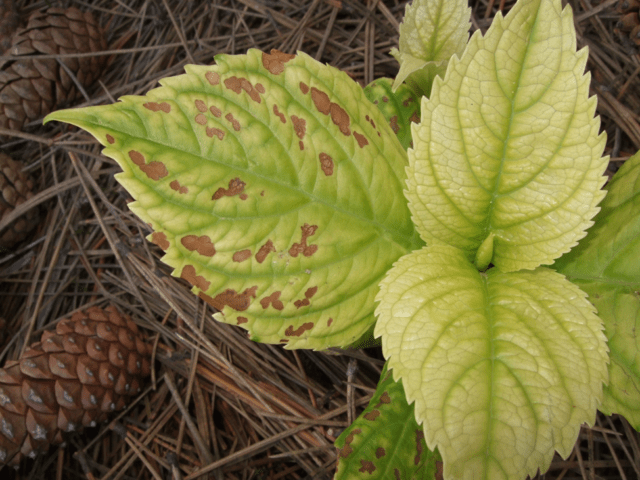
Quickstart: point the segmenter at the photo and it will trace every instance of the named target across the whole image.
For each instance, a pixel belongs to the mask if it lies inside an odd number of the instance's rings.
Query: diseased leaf
[[[605,389],[604,401],[600,409],[607,414],[616,413],[624,415],[635,428],[640,429],[640,339],[637,333],[640,329],[640,154],[636,154],[621,167],[607,187],[609,193],[603,202],[601,212],[596,216],[594,225],[585,239],[568,254],[557,260],[553,267],[586,292],[603,320],[610,350],[609,384]]]
[[[386,363],[376,390],[368,406],[362,413],[340,436],[334,443],[338,450],[338,461],[334,480],[351,480],[357,478],[366,478],[372,480],[389,480],[393,479],[412,480],[433,480],[438,467],[435,463],[441,460],[438,452],[431,452],[426,445],[422,429],[415,421],[413,405],[408,405],[404,393],[401,381],[395,383]]]
[[[400,64],[400,69],[393,85],[394,92],[405,80],[417,94],[429,96],[435,75],[444,76],[450,58],[454,55],[461,55],[467,43],[471,11],[466,0],[416,0],[407,5],[403,22],[400,26],[399,49],[392,49],[391,53]]]
[[[562,10],[560,0],[532,0],[517,3],[505,18],[498,14],[486,35],[474,34],[461,59],[451,60],[444,80],[435,80],[430,100],[423,99],[421,123],[413,126],[414,150],[409,150],[408,189],[406,193],[417,229],[428,244],[448,244],[464,250],[469,260],[473,261],[478,247],[494,233],[492,263],[504,272],[532,268],[549,263],[573,247],[591,225],[605,192],[600,190],[606,179],[603,175],[608,159],[601,157],[605,143],[605,134],[598,135],[599,118],[594,118],[596,97],[588,97],[590,76],[583,73],[588,54],[585,48],[576,54],[576,40],[570,6]]]
[[[555,448],[564,458],[571,452],[583,421],[593,425],[597,406],[602,400],[603,382],[607,381],[607,348],[602,323],[583,292],[561,275],[547,268],[505,273],[493,268],[484,273],[479,273],[462,252],[454,247],[435,245],[413,252],[399,259],[381,284],[375,336],[382,336],[383,352],[396,381],[402,379],[408,403],[415,401],[415,418],[423,427],[428,448],[438,450],[443,457],[445,478],[473,478],[480,471],[486,479],[521,479],[548,470]]]
[[[112,105],[55,112],[46,118],[74,124],[92,133],[105,147],[104,153],[118,162],[124,171],[116,177],[135,199],[130,208],[156,231],[149,238],[167,252],[162,260],[175,269],[173,274],[192,282],[194,292],[220,311],[214,318],[247,328],[253,340],[269,343],[287,342],[289,348],[322,348],[347,345],[360,337],[374,323],[374,300],[380,279],[397,258],[420,245],[405,202],[401,201],[405,177],[406,154],[380,112],[365,97],[361,87],[344,74],[303,54],[293,56],[274,51],[270,55],[251,49],[247,55],[217,55],[217,66],[186,66],[186,74],[161,80],[162,86],[143,96],[129,96]]]
[[[365,94],[369,100],[377,106],[386,119],[388,124],[397,136],[402,146],[406,149],[412,146],[411,135],[411,123],[416,123],[420,121],[420,100],[407,85],[401,85],[394,93],[391,88],[392,80],[388,78],[380,78],[370,83],[364,90]]]

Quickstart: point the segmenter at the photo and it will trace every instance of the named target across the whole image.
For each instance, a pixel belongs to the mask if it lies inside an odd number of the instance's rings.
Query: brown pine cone
[[[33,196],[32,191],[34,187],[32,180],[25,174],[21,171],[22,165],[5,154],[0,152],[0,220],[7,216],[18,206]],[[0,232],[0,254],[5,249],[11,248],[14,245],[25,238],[28,233],[37,225],[39,216],[37,209],[30,209],[27,213],[19,218],[8,227],[4,232]]]
[[[150,374],[150,346],[145,343],[135,324],[127,317],[118,313],[114,307],[105,308],[92,307],[56,324],[56,332],[46,331],[39,342],[32,344],[19,361],[8,362],[0,372],[0,469],[4,465],[17,466],[23,457],[35,457],[37,453],[46,451],[50,444],[62,444],[64,434],[88,426],[95,426],[106,419],[109,413],[124,408],[131,397],[140,393],[142,379]]]
[[[11,44],[11,38],[19,26],[19,16],[15,6],[14,0],[0,0],[0,54],[2,54],[7,50],[8,50]]]
[[[75,8],[64,9],[58,8],[51,8],[44,12],[37,12],[30,17],[27,26],[17,32],[14,36],[8,53],[22,58],[0,64],[0,127],[20,130],[28,122],[40,118],[56,108],[72,102],[77,97],[79,92],[74,82],[65,69],[55,58],[41,59],[30,58],[31,55],[48,54],[54,55],[98,52],[107,48],[104,32],[90,13],[83,13]],[[66,57],[59,59],[76,78],[83,87],[88,87],[102,74],[106,61],[106,56]]]

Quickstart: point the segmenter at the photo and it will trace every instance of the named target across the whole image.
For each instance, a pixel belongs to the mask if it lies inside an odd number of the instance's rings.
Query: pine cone
[[[636,45],[640,45],[640,18],[639,14],[640,6],[640,0],[620,0],[616,7],[616,12],[621,16],[614,29],[617,34],[622,37],[626,34]]]
[[[25,174],[21,172],[22,166],[20,163],[13,160],[5,154],[0,153],[0,221],[18,206],[33,196],[32,190],[34,186],[32,180]],[[0,232],[0,253],[5,249],[10,248],[18,242],[23,240],[29,232],[37,225],[39,216],[37,209],[31,209],[26,214],[19,218],[12,224],[4,232]]]
[[[7,50],[8,50],[11,44],[11,37],[17,29],[19,25],[19,17],[13,0],[0,0],[0,54],[2,54]]]
[[[23,457],[35,457],[37,453],[45,451],[49,445],[62,443],[64,434],[105,420],[108,414],[126,406],[129,396],[137,395],[141,390],[141,380],[150,374],[150,346],[145,343],[135,324],[112,307],[104,309],[92,307],[56,324],[56,332],[46,331],[39,342],[32,344],[19,361],[8,362],[0,372],[0,464],[17,466]]]
[[[9,53],[23,58],[0,64],[0,127],[20,130],[28,122],[39,118],[56,108],[72,102],[77,97],[79,92],[74,82],[63,66],[59,64],[57,59],[32,59],[29,55],[48,54],[69,54],[98,52],[107,48],[103,31],[90,13],[83,13],[76,9],[49,8],[46,12],[37,12],[31,16],[26,27],[20,30],[14,35]],[[75,57],[59,59],[73,74],[81,85],[89,86],[101,75],[106,62],[106,56]]]

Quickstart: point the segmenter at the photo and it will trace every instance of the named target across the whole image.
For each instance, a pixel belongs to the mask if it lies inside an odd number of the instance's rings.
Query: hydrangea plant
[[[624,414],[636,428],[640,427],[640,369],[635,328],[640,318],[640,156],[628,160],[604,191],[607,160],[594,97],[589,97],[586,48],[577,52],[571,9],[557,0],[520,0],[505,17],[498,14],[485,36],[478,31],[468,40],[469,9],[462,0],[414,0],[401,29],[400,50],[393,52],[402,65],[397,80],[381,79],[363,89],[347,75],[308,56],[251,50],[245,55],[217,55],[215,66],[188,66],[184,75],[165,79],[145,96],[126,96],[113,105],[58,111],[46,118],[75,124],[93,134],[124,171],[116,177],[135,199],[130,208],[154,229],[149,239],[165,252],[163,260],[193,286],[193,292],[216,309],[215,319],[245,327],[254,341],[285,344],[285,348],[323,349],[353,345],[372,334],[380,339],[387,364],[369,407],[338,440],[337,480],[367,478],[524,479],[548,468],[555,452],[568,456],[583,422],[593,425],[597,409]]]

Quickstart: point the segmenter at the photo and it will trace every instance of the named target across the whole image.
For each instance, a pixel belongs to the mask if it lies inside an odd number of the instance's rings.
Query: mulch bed
[[[22,132],[0,131],[7,136],[0,149],[20,161],[35,180],[37,195],[21,209],[40,208],[41,223],[31,237],[12,251],[0,252],[0,313],[9,321],[10,341],[2,347],[0,361],[18,358],[24,346],[39,338],[40,332],[83,306],[115,304],[155,338],[155,376],[135,402],[110,423],[69,437],[67,445],[24,463],[19,471],[1,470],[1,478],[92,479],[331,479],[337,457],[333,442],[368,403],[384,363],[380,349],[315,351],[296,351],[250,342],[243,329],[211,320],[212,308],[190,293],[188,283],[170,275],[170,269],[160,261],[162,251],[143,238],[151,232],[127,207],[130,197],[113,177],[119,170],[115,162],[101,155],[98,143],[86,133],[56,122],[43,127],[37,120]],[[362,86],[381,76],[395,77],[397,63],[387,52],[397,44],[398,30],[406,2],[390,0],[220,0],[197,2],[185,0],[128,1],[110,0],[17,2],[24,16],[51,6],[74,6],[93,13],[107,29],[109,44],[123,47],[106,52],[111,66],[77,105],[109,104],[122,95],[147,93],[163,77],[180,74],[187,63],[212,64],[215,53],[244,53],[248,48],[277,49],[291,54],[300,49],[321,61],[343,69]],[[611,156],[609,175],[640,147],[640,64],[638,47],[626,33],[616,33],[616,1],[572,0],[580,46],[589,46],[593,94],[599,95],[598,112],[608,137],[605,153]],[[598,415],[595,428],[584,427],[574,451],[566,461],[557,456],[543,479],[640,479],[640,437],[622,417]],[[514,1],[476,0],[473,4],[473,29],[486,30],[498,9],[507,10]]]

